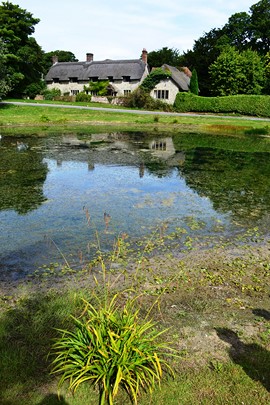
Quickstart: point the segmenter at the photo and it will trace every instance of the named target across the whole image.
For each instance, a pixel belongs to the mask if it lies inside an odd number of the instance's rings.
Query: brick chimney
[[[58,56],[57,55],[53,55],[52,57],[52,61],[53,65],[54,65],[58,63]]]
[[[147,64],[147,57],[148,53],[146,49],[144,48],[143,47],[141,58],[144,63]]]
[[[87,62],[89,63],[93,61],[93,57],[94,57],[93,53],[87,53],[86,56],[86,62]]]

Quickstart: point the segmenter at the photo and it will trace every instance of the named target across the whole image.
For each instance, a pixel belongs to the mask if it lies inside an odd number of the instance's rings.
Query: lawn
[[[2,104],[0,107],[0,125],[2,133],[9,132],[17,127],[18,132],[23,126],[23,131],[31,131],[33,127],[45,128],[48,129],[53,126],[54,131],[67,127],[74,126],[91,126],[107,128],[113,126],[117,127],[121,130],[131,130],[153,128],[160,131],[178,131],[190,133],[193,132],[227,134],[242,134],[246,133],[266,135],[270,135],[270,120],[264,119],[251,119],[247,117],[205,116],[195,116],[194,114],[182,115],[164,115],[164,113],[152,112],[146,114],[136,111],[136,114],[128,112],[123,114],[107,107],[103,110],[91,110],[72,108],[71,103],[66,103],[69,108],[53,107],[43,106],[41,102],[37,107],[34,106]]]

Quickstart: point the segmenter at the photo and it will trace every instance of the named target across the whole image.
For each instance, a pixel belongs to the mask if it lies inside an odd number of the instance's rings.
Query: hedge
[[[256,95],[241,95],[218,97],[203,97],[197,96],[191,93],[178,93],[174,105],[177,112],[192,112],[225,113],[233,113],[242,115],[246,115],[266,117],[270,117],[270,96]]]

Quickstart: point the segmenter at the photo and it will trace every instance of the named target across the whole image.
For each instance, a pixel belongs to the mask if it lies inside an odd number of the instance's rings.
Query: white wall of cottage
[[[175,100],[176,96],[179,91],[179,89],[175,83],[170,79],[168,79],[160,81],[150,93],[151,97],[155,98],[156,100],[155,90],[168,90],[169,92],[169,98],[167,99],[160,99],[160,100],[169,104],[173,104]]]

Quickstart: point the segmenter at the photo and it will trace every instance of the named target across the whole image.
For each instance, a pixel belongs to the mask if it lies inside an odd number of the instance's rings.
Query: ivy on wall
[[[164,70],[161,68],[157,68],[153,70],[152,70],[150,74],[146,77],[140,86],[141,89],[150,93],[159,82],[168,78],[171,76],[171,72],[168,70]]]

